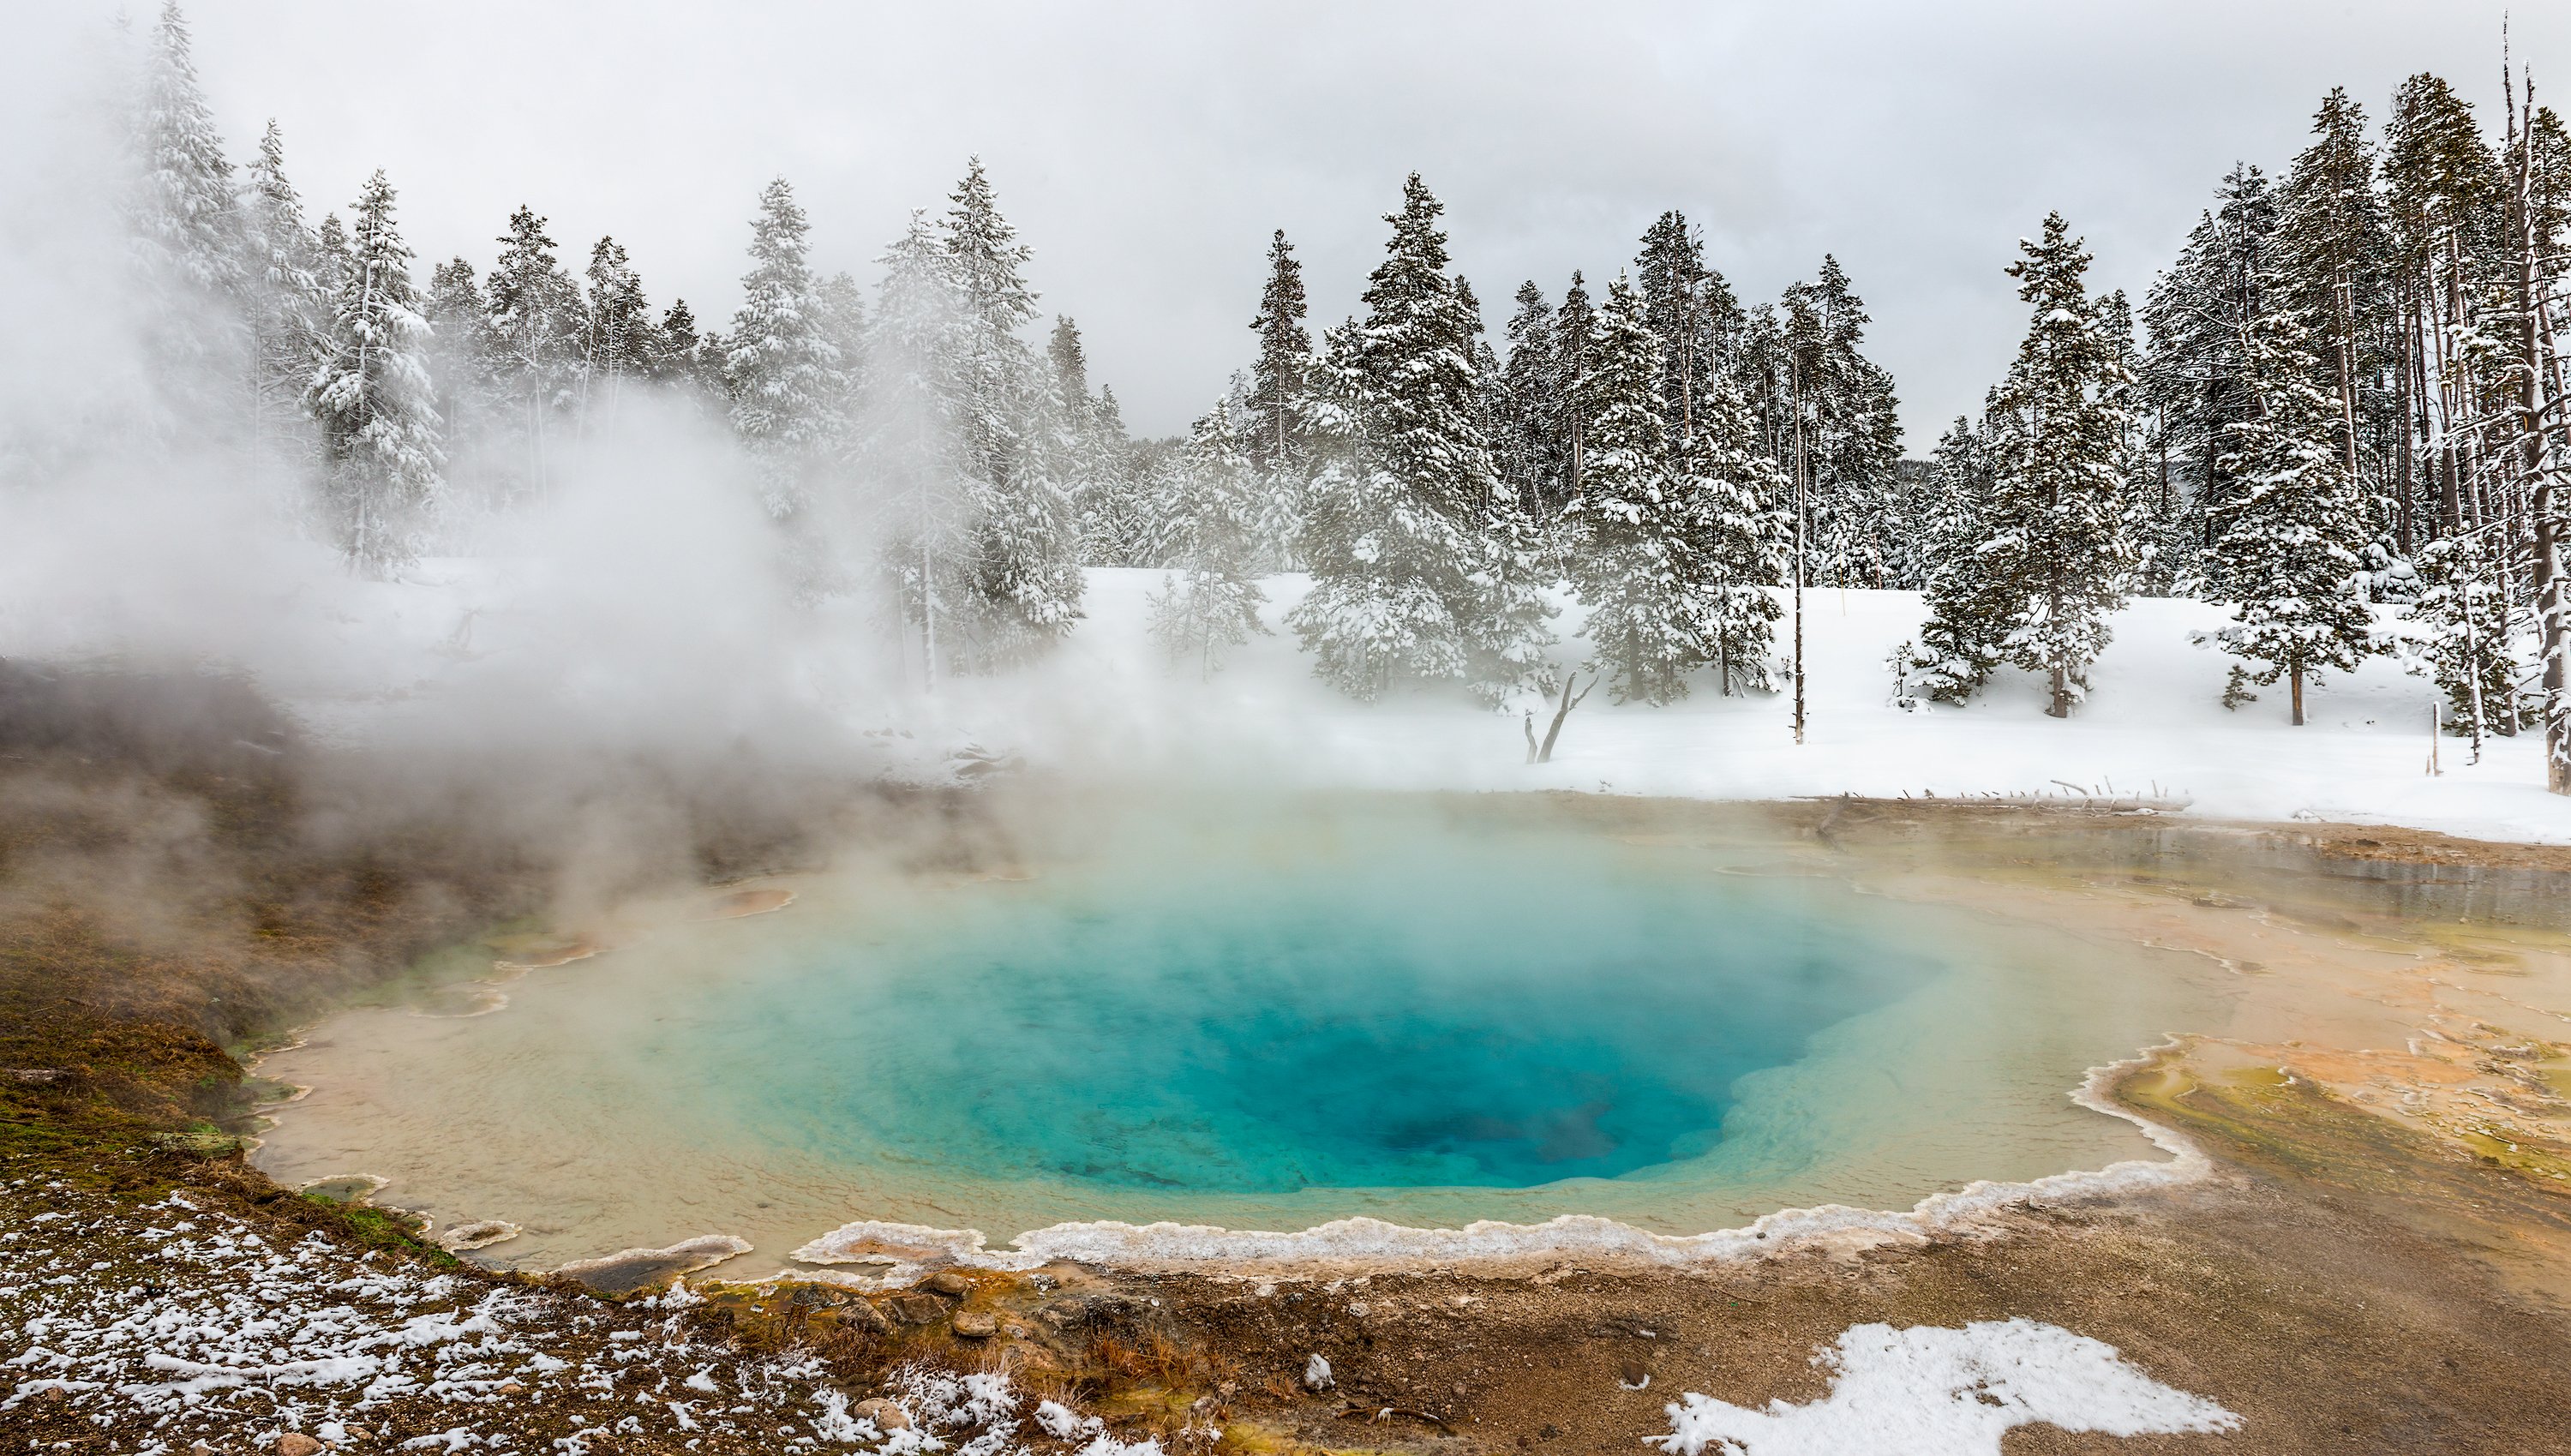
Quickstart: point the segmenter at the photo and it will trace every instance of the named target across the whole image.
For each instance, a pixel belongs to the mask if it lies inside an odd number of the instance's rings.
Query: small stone
[[[297,1432],[286,1432],[279,1435],[273,1447],[276,1456],[316,1456],[325,1449],[323,1443],[312,1436]]]
[[[834,1317],[842,1326],[877,1333],[888,1332],[893,1324],[873,1302],[859,1298],[837,1307]]]
[[[858,1403],[850,1412],[855,1418],[872,1422],[878,1430],[887,1433],[912,1428],[913,1422],[905,1410],[894,1402],[880,1397]]]
[[[1330,1389],[1335,1382],[1330,1364],[1321,1354],[1314,1352],[1309,1355],[1302,1376],[1302,1383],[1310,1390],[1316,1392]]]
[[[943,1303],[932,1296],[915,1292],[903,1292],[893,1295],[888,1301],[892,1316],[901,1323],[914,1325],[934,1323],[945,1317],[947,1310]]]
[[[944,1269],[932,1274],[923,1281],[923,1287],[935,1293],[961,1298],[969,1294],[973,1286],[970,1280],[953,1269]]]
[[[188,1448],[187,1456],[218,1456],[213,1447],[203,1440],[198,1440]]]
[[[497,1393],[508,1395],[512,1395],[524,1393],[525,1387],[520,1382],[513,1380],[508,1380],[496,1387]]]
[[[997,1331],[996,1318],[989,1313],[960,1311],[953,1316],[952,1327],[958,1337],[979,1339],[992,1337]]]

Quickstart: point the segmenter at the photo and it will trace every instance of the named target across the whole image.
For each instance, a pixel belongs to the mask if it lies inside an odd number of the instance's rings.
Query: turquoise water
[[[744,1125],[827,1159],[886,1152],[1001,1178],[1065,1178],[1108,1186],[1269,1194],[1312,1188],[1530,1187],[1572,1178],[1611,1178],[1704,1153],[1717,1143],[1739,1077],[1796,1060],[1819,1030],[1916,987],[1936,965],[1811,904],[1793,884],[1671,872],[1606,840],[1480,845],[1464,840],[1422,857],[1409,842],[1341,846],[1245,875],[1237,863],[1155,863],[1149,871],[1073,873],[988,896],[967,923],[936,915],[887,935],[811,944],[704,1025],[646,1043],[647,1055],[698,1064]]]

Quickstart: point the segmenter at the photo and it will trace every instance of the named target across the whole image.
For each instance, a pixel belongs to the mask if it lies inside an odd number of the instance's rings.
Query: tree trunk
[[[2548,375],[2538,334],[2538,240],[2532,199],[2532,136],[2520,135],[2516,140],[2517,175],[2513,212],[2517,264],[2515,283],[2518,319],[2517,402],[2519,415],[2518,445],[2533,527],[2533,580],[2544,698],[2546,787],[2551,793],[2571,795],[2571,702],[2566,699],[2566,634],[2561,533],[2558,519],[2554,470],[2544,442],[2542,387]],[[2529,125],[2535,116],[2532,81],[2525,87]]]
[[[1591,685],[1574,696],[1572,690],[1577,671],[1567,674],[1560,690],[1559,702],[1543,739],[1536,749],[1536,762],[1549,763],[1560,732],[1568,716],[1590,694],[1604,674],[1594,674]]]
[[[2292,709],[2292,725],[2298,727],[2306,726],[2305,701],[2305,673],[2301,659],[2290,662]]]

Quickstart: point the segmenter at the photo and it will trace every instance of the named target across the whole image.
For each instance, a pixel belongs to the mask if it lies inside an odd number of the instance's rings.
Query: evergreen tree
[[[957,330],[942,245],[924,214],[914,213],[903,236],[878,260],[883,268],[863,359],[867,373],[862,456],[879,508],[876,537],[904,619],[916,632],[923,683],[932,690],[959,651],[979,501],[966,491],[957,463],[952,414],[958,394],[951,377]]]
[[[1557,414],[1551,449],[1552,514],[1557,515],[1578,488],[1584,464],[1584,426],[1590,409],[1579,393],[1579,381],[1586,375],[1595,314],[1581,271],[1575,270],[1555,318],[1553,333],[1558,354],[1552,373]]]
[[[1870,320],[1839,263],[1826,254],[1815,280],[1789,286],[1783,298],[1781,347],[1787,356],[1788,407],[1801,415],[1808,520],[1805,551],[1812,580],[1821,585],[1881,587],[1887,576],[1887,532],[1893,528],[1899,453],[1897,406],[1889,374],[1862,355],[1863,326]],[[1792,453],[1792,429],[1774,432],[1781,462]]]
[[[719,335],[702,332],[694,311],[684,298],[677,298],[665,312],[653,332],[654,351],[650,364],[650,376],[656,383],[678,387],[714,400],[724,397],[723,354]]]
[[[2216,209],[2203,215],[2173,267],[2154,283],[2142,314],[2150,337],[2143,391],[2157,417],[2157,443],[2188,502],[2189,525],[2167,553],[2175,590],[2186,591],[2204,574],[2202,558],[2213,542],[2212,514],[2235,492],[2236,484],[2223,472],[2235,426],[2250,415],[2247,363],[2239,351],[2247,320],[2267,306],[2261,291],[2274,272],[2278,211],[2267,178],[2258,167],[2243,165],[2222,180]]]
[[[1648,324],[1659,340],[1663,357],[1662,406],[1675,440],[1689,438],[1701,428],[1701,406],[1727,371],[1728,355],[1736,352],[1744,315],[1723,276],[1706,264],[1701,238],[1678,211],[1665,212],[1644,235],[1634,276]],[[1824,284],[1845,293],[1845,280],[1834,261],[1825,261]],[[1850,330],[1864,321],[1860,313],[1852,323],[1841,322]]]
[[[1792,492],[1791,480],[1757,448],[1757,431],[1750,404],[1737,379],[1719,373],[1703,388],[1691,410],[1694,432],[1674,443],[1674,476],[1686,507],[1700,578],[1700,652],[1714,660],[1721,691],[1728,697],[1738,689],[1772,690],[1769,655],[1784,608],[1767,588],[1785,582],[1793,525],[1786,507]]]
[[[301,201],[283,172],[281,136],[271,120],[262,135],[258,158],[248,167],[243,199],[244,294],[249,330],[251,385],[251,436],[255,476],[299,475],[317,463],[318,443],[300,403],[319,359],[322,335],[332,307],[319,275],[318,243],[304,219]]]
[[[1264,424],[1246,389],[1241,400],[1227,398],[1194,423],[1186,450],[1157,483],[1165,493],[1156,502],[1168,563],[1182,573],[1149,597],[1151,633],[1175,661],[1194,660],[1201,676],[1211,676],[1228,650],[1267,632],[1258,615],[1266,597],[1256,583],[1264,532],[1259,469],[1247,446]]]
[[[2425,585],[2408,612],[2409,624],[2417,636],[2411,670],[2427,674],[2446,697],[2445,720],[2449,729],[2472,738],[2476,751],[2488,735],[2512,736],[2535,720],[2538,707],[2519,687],[2526,671],[2510,629],[2510,614],[2503,569],[2484,537],[2463,534],[2429,543],[2418,564]]]
[[[1701,577],[1688,501],[1671,471],[1670,428],[1664,416],[1662,349],[1627,278],[1618,276],[1596,316],[1579,396],[1592,408],[1585,426],[1587,465],[1564,516],[1575,533],[1569,557],[1572,586],[1589,611],[1585,632],[1595,653],[1590,667],[1608,678],[1614,699],[1664,704],[1685,696],[1685,675],[1701,660]]]
[[[734,427],[757,461],[763,503],[774,518],[790,522],[812,505],[846,434],[846,422],[838,411],[846,393],[842,361],[826,327],[826,313],[807,259],[807,222],[787,182],[780,176],[764,189],[752,232],[751,270],[743,277],[744,300],[725,339],[723,375]]]
[[[1253,468],[1267,490],[1280,496],[1298,495],[1302,470],[1301,430],[1313,344],[1304,323],[1308,309],[1299,263],[1282,229],[1275,233],[1269,254],[1269,272],[1251,328],[1259,335],[1260,346],[1248,402],[1254,420],[1245,442]]]
[[[1313,590],[1288,618],[1320,676],[1351,695],[1370,701],[1397,679],[1472,680],[1491,697],[1530,667],[1524,537],[1499,511],[1505,500],[1480,421],[1482,399],[1471,347],[1479,326],[1450,278],[1439,203],[1414,173],[1407,181],[1384,259],[1370,276],[1363,324],[1331,331],[1316,377],[1310,426],[1319,468],[1308,499],[1303,553],[1315,577]]]
[[[445,450],[445,477],[450,501],[458,499],[488,509],[500,505],[491,477],[494,473],[483,458],[496,418],[511,409],[502,392],[489,335],[488,305],[473,265],[460,256],[433,267],[421,311],[431,330],[423,351]]]
[[[1555,335],[1555,310],[1535,282],[1523,282],[1515,295],[1516,308],[1504,330],[1509,350],[1497,380],[1499,404],[1495,446],[1504,482],[1527,517],[1549,527],[1565,500],[1560,440],[1563,426],[1564,396],[1557,374],[1561,354]]]
[[[952,420],[966,492],[980,504],[973,576],[973,663],[993,668],[1029,658],[1066,634],[1077,616],[1083,589],[1077,512],[1042,440],[1056,425],[1047,416],[1049,395],[1020,329],[1036,315],[1036,296],[1023,277],[1030,252],[1001,215],[978,157],[952,195],[940,235],[956,321],[950,379],[956,391]]]
[[[2361,108],[2335,87],[2324,99],[2314,123],[2314,143],[2298,157],[2279,193],[2278,264],[2287,305],[2314,323],[2323,363],[2342,413],[2338,434],[2344,473],[2361,483],[2373,533],[2409,552],[2415,527],[2397,480],[2386,480],[2384,466],[2405,429],[2398,395],[2390,388],[2398,326],[2392,306],[2392,246],[2387,216],[2376,186],[2376,164]]]
[[[130,207],[143,298],[142,322],[148,352],[165,407],[182,412],[193,429],[226,422],[235,407],[234,385],[251,363],[242,310],[246,251],[233,174],[196,75],[188,26],[175,0],[166,0],[154,30],[134,132],[136,184]]]
[[[322,429],[328,468],[325,503],[338,542],[354,570],[381,577],[414,560],[441,487],[442,448],[423,351],[430,329],[420,314],[407,266],[412,256],[394,223],[395,194],[381,172],[376,172],[353,205],[346,262],[323,357],[305,400]]]
[[[1930,587],[1931,621],[1922,634],[1928,650],[1910,663],[1929,696],[1960,702],[2002,661],[2047,678],[2050,715],[2065,718],[2086,691],[2088,668],[2109,641],[2108,616],[2119,607],[2138,555],[2125,501],[2127,425],[2118,399],[2127,384],[2112,331],[2101,324],[2101,305],[2085,296],[2084,276],[2090,258],[2056,213],[2047,217],[2040,241],[2020,243],[2024,256],[2009,269],[2032,313],[2027,336],[1986,414],[1983,443],[1988,463],[1988,492],[1975,514],[1982,537],[1969,567]]]
[[[1112,386],[1092,391],[1084,343],[1075,320],[1059,316],[1048,342],[1047,355],[1061,428],[1060,463],[1053,471],[1071,497],[1082,561],[1092,565],[1144,565],[1151,525],[1150,506],[1134,463],[1135,444],[1128,436]]]
[[[1130,439],[1113,388],[1102,385],[1096,401],[1096,437],[1104,452],[1076,505],[1080,513],[1081,533],[1087,559],[1095,564],[1118,566],[1156,566],[1151,502],[1156,498],[1151,467],[1145,456],[1151,445]]]
[[[2360,504],[2337,438],[2345,416],[2330,390],[2314,381],[2321,371],[2306,323],[2282,302],[2253,318],[2244,343],[2256,413],[2233,428],[2235,446],[2225,465],[2242,487],[2218,512],[2216,552],[2236,604],[2235,625],[2219,635],[2228,652],[2260,666],[2245,681],[2263,685],[2290,680],[2293,724],[2305,724],[2305,682],[2322,670],[2352,671],[2373,648],[2373,629],[2357,547],[2365,540]]]
[[[550,488],[549,446],[554,415],[576,401],[584,310],[578,288],[554,254],[555,243],[544,233],[546,220],[523,206],[514,212],[486,285],[487,332],[497,387],[507,406],[501,417],[516,434],[525,490],[541,498]]]
[[[610,237],[602,237],[594,246],[586,272],[586,305],[577,316],[582,326],[580,353],[581,407],[585,419],[613,422],[628,381],[650,377],[659,348],[654,321],[638,274],[632,266],[626,249]]]

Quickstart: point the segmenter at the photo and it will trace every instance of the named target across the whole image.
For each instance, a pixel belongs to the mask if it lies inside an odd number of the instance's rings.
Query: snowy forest
[[[814,269],[806,218],[781,177],[757,196],[739,307],[722,320],[653,296],[622,245],[558,241],[533,205],[504,220],[491,265],[415,258],[384,175],[319,220],[291,183],[275,126],[236,162],[200,93],[183,16],[171,5],[147,37],[133,120],[132,220],[156,367],[147,430],[219,445],[359,575],[395,577],[422,556],[469,554],[484,523],[547,495],[551,453],[649,399],[680,402],[734,433],[797,600],[865,603],[920,687],[1037,658],[1080,618],[1085,566],[1159,570],[1151,628],[1181,670],[1207,674],[1263,627],[1263,577],[1306,571],[1313,587],[1283,619],[1322,680],[1362,701],[1412,683],[1461,683],[1492,707],[1568,712],[1582,674],[1623,702],[1793,690],[1802,589],[1918,590],[1926,623],[1887,663],[1886,693],[1916,712],[1967,701],[2003,668],[2041,678],[2057,718],[2077,713],[2116,609],[2137,595],[2229,603],[2232,623],[2205,643],[2235,660],[2227,707],[2278,691],[2298,724],[2312,682],[2388,653],[2439,685],[2456,734],[2547,733],[2550,787],[2571,793],[2559,575],[2566,381],[2554,334],[2571,244],[2571,135],[2525,82],[2493,120],[2427,74],[2402,84],[2377,127],[2339,90],[2320,101],[2307,147],[2276,173],[2243,162],[2141,300],[2091,286],[2091,255],[2063,217],[2046,217],[2008,267],[2027,311],[2024,340],[1975,419],[1956,419],[1925,460],[1904,459],[1893,378],[1866,356],[1867,304],[1833,257],[1770,302],[1741,298],[1678,209],[1652,222],[1629,259],[1514,288],[1496,326],[1448,248],[1441,201],[1416,174],[1403,183],[1356,317],[1316,325],[1292,242],[1277,232],[1234,374],[1182,439],[1135,439],[1072,320],[1043,316],[1029,256],[980,162],[881,250],[873,279]],[[43,467],[21,443],[0,472]]]

